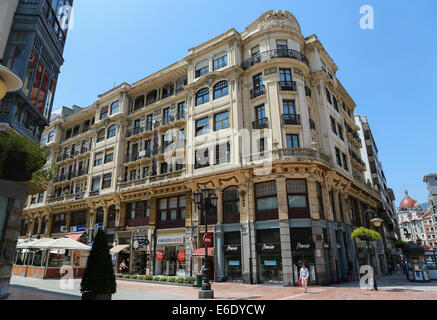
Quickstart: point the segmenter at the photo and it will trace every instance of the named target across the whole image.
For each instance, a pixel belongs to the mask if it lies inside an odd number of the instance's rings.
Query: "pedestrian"
[[[349,283],[353,282],[354,278],[353,264],[349,261],[348,264],[348,279]]]
[[[205,265],[203,264],[202,266],[199,274],[203,276],[205,272]]]
[[[300,271],[300,278],[302,286],[305,290],[305,293],[307,293],[308,283],[309,276],[309,272],[307,268],[305,263],[303,263],[301,268]]]
[[[123,259],[119,266],[119,271],[122,273],[126,273],[127,270],[127,266],[124,259]]]

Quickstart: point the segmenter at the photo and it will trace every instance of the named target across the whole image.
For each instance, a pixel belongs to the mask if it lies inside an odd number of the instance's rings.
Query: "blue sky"
[[[365,0],[245,1],[134,0],[114,1],[103,0],[81,1],[77,0],[74,9],[74,28],[69,32],[64,55],[65,60],[58,83],[54,107],[78,105],[85,108],[97,100],[97,95],[103,93],[122,82],[132,83],[185,57],[188,49],[212,38],[231,28],[241,32],[264,12],[271,9],[287,10],[294,14],[301,26],[304,37],[315,33],[339,68],[337,75],[357,105],[356,113],[367,116],[377,145],[389,187],[394,188],[397,206],[402,199],[405,187],[409,190],[409,194],[420,203],[427,202],[427,189],[422,176],[437,171],[437,152],[432,141],[437,141],[436,119],[437,83],[435,75],[437,70],[437,21],[435,17],[437,2],[432,0],[398,1]],[[359,25],[360,9],[364,4],[373,6],[375,13],[375,30],[362,30]]]

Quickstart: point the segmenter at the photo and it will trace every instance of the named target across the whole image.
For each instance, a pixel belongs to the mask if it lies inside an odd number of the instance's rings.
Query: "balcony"
[[[65,34],[60,25],[56,14],[53,10],[51,4],[49,0],[43,0],[41,3],[42,16],[46,19],[47,23],[51,26],[54,33],[61,44],[62,47],[64,47],[66,38]]]
[[[254,129],[263,129],[268,128],[268,118],[263,118],[253,122],[252,127]]]
[[[262,86],[252,89],[250,92],[251,99],[255,99],[255,98],[260,96],[265,95],[265,87],[263,84]]]
[[[177,120],[185,120],[185,112],[181,112],[177,114],[176,119]]]
[[[158,181],[165,180],[182,176],[185,172],[185,170],[183,169],[181,170],[175,171],[158,175],[152,176],[150,178],[150,182],[154,182]]]
[[[149,225],[149,217],[144,217],[146,218],[141,218],[127,219],[127,223],[126,227],[146,226]]]
[[[282,125],[301,125],[301,122],[300,115],[296,114],[283,114],[282,117]]]
[[[245,70],[254,65],[261,62],[270,60],[276,58],[289,58],[294,59],[300,61],[304,63],[309,67],[309,61],[306,56],[298,51],[289,49],[274,49],[276,50],[271,50],[260,53],[255,55],[249,59],[243,62],[241,66],[243,70]]]
[[[172,115],[166,115],[168,116],[164,116],[162,119],[161,125],[164,126],[168,125],[174,121],[175,117]]]
[[[354,139],[360,146],[362,146],[362,142],[359,136],[351,127],[345,120],[344,123],[344,124],[346,128],[347,134],[347,135],[350,139]]]
[[[294,92],[297,91],[296,86],[296,82],[294,81],[279,81],[280,90],[283,91],[290,91]]]
[[[248,163],[256,161],[267,161],[265,160],[274,161],[292,160],[295,161],[319,161],[331,166],[332,164],[330,157],[317,150],[304,148],[285,148],[283,149],[279,149],[267,151],[261,153],[243,156],[243,163]]]
[[[316,125],[314,120],[310,119],[309,118],[310,129],[312,130],[316,130]]]
[[[141,152],[133,154],[130,154],[125,157],[125,164],[127,163],[134,162],[138,160],[146,158],[150,158],[151,156],[151,154],[149,150],[146,150]]]
[[[366,167],[366,165],[362,159],[351,149],[349,147],[349,151],[350,155],[352,158],[353,159],[363,167]]]
[[[134,127],[134,128],[127,131],[126,136],[128,138],[139,134],[143,132],[144,132],[144,127]]]

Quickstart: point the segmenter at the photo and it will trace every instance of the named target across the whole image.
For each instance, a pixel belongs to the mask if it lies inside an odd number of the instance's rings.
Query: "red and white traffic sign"
[[[161,262],[163,260],[164,256],[164,255],[163,251],[157,251],[156,254],[156,258],[158,262]]]
[[[179,252],[178,250],[177,257],[180,262],[181,262],[185,261],[186,257],[185,251],[184,250],[180,250]]]
[[[208,248],[212,246],[212,236],[208,233],[207,232],[204,236],[203,240],[204,242],[205,247],[209,247]]]

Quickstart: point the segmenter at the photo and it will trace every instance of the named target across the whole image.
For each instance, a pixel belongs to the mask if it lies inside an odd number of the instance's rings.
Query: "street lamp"
[[[372,213],[372,218],[370,221],[378,230],[384,220],[379,217],[374,210],[370,209],[367,210],[363,212],[365,216],[368,213]],[[375,274],[375,270],[373,270],[373,285],[374,283],[373,289],[374,291],[378,291],[378,289]],[[371,265],[370,252],[370,246],[369,241],[367,238],[368,256],[368,261],[369,265]]]
[[[196,207],[200,210],[204,217],[205,235],[206,236],[208,232],[207,227],[207,212],[213,208],[217,207],[218,198],[214,191],[204,186],[203,190],[196,190],[193,194]],[[199,298],[204,299],[214,299],[214,293],[209,282],[209,276],[208,249],[205,244],[205,263],[204,267],[202,288],[199,292]]]
[[[3,99],[7,92],[20,90],[22,86],[22,80],[7,68],[1,65],[0,66],[0,100]]]

